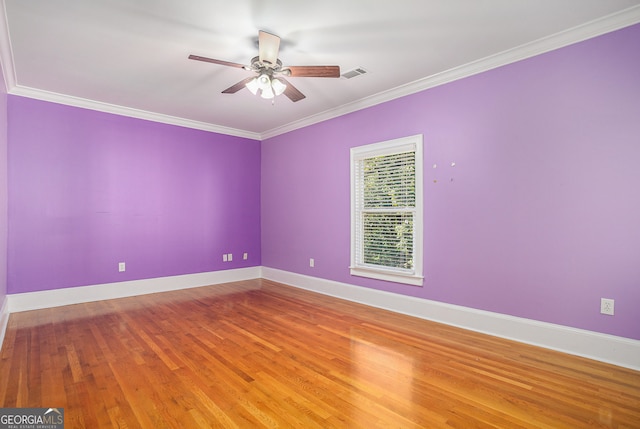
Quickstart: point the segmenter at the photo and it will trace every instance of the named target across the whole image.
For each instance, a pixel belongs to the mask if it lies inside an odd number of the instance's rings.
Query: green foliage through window
[[[404,152],[363,159],[361,163],[363,187],[361,217],[363,229],[362,263],[398,269],[413,270],[413,227],[415,211],[415,152]]]

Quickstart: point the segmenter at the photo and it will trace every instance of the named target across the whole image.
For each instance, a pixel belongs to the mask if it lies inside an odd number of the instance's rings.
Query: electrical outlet
[[[233,259],[233,254],[231,253],[230,252],[227,256],[227,261],[231,262]]]
[[[227,254],[223,254],[223,262],[227,262],[228,260],[228,256]]]
[[[248,253],[246,252],[244,253],[243,254],[243,260],[247,260],[248,258]]]
[[[601,311],[600,309],[601,314],[612,315],[613,317],[614,313],[614,299],[601,298]]]
[[[313,268],[315,266],[315,262],[313,258],[310,258],[309,261],[309,266]]]
[[[126,268],[125,262],[120,262],[118,265],[118,271],[121,272],[125,272]]]

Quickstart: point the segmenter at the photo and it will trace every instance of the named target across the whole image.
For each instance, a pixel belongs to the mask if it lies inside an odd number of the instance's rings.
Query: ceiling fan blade
[[[189,55],[188,59],[194,60],[212,63],[221,65],[234,67],[239,68],[245,68],[245,66],[241,64],[214,59],[209,58],[195,55]]]
[[[275,66],[278,58],[280,42],[280,37],[260,30],[259,33],[259,60],[264,64],[271,65]]]
[[[235,93],[244,88],[246,84],[255,78],[255,76],[252,76],[241,81],[222,91],[222,93],[231,94]]]
[[[277,78],[287,85],[283,93],[285,95],[293,102],[297,102],[307,97],[296,88],[288,81],[281,77]]]
[[[284,69],[291,71],[287,76],[294,77],[319,77],[336,78],[340,77],[340,66],[289,66]]]

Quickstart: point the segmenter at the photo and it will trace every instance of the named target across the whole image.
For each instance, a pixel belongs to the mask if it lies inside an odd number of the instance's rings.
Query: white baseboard
[[[640,371],[640,341],[559,325],[396,294],[264,267],[246,268],[159,278],[7,295],[0,311],[0,344],[3,343],[10,313],[95,301],[155,293],[258,278],[263,278],[315,292],[420,318],[538,346],[592,359]]]
[[[559,351],[608,363],[640,371],[640,341],[559,325],[433,301],[356,286],[269,268],[262,267],[262,277],[266,279],[327,295],[449,325]]]
[[[261,274],[261,267],[251,267],[245,268],[183,275],[112,283],[32,292],[6,295],[5,306],[8,301],[8,313],[33,310],[96,301],[126,297],[198,287],[216,284],[260,278]]]
[[[9,310],[8,297],[5,297],[0,310],[0,351],[4,343],[4,339],[6,331],[8,325],[9,315],[10,314]]]

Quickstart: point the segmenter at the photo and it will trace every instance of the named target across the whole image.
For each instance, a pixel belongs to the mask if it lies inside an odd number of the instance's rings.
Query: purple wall
[[[9,96],[8,105],[9,206],[8,261],[8,293],[15,293],[220,270],[260,265],[260,142],[252,140],[156,123],[13,96]],[[222,262],[222,253],[234,253],[234,262]],[[126,272],[118,273],[118,262],[126,261]],[[242,261],[242,252],[248,252],[248,261]]]
[[[640,111],[640,24],[593,39],[270,139],[262,144],[262,261],[264,266],[346,283],[640,340]],[[425,140],[425,285],[415,287],[349,276],[349,147],[421,133]],[[600,297],[616,299],[615,317],[599,314]],[[309,258],[315,258],[315,268],[309,268]]]
[[[7,241],[8,219],[8,198],[7,171],[8,167],[7,160],[7,99],[6,88],[3,75],[0,71],[0,309],[2,309],[7,292]]]

